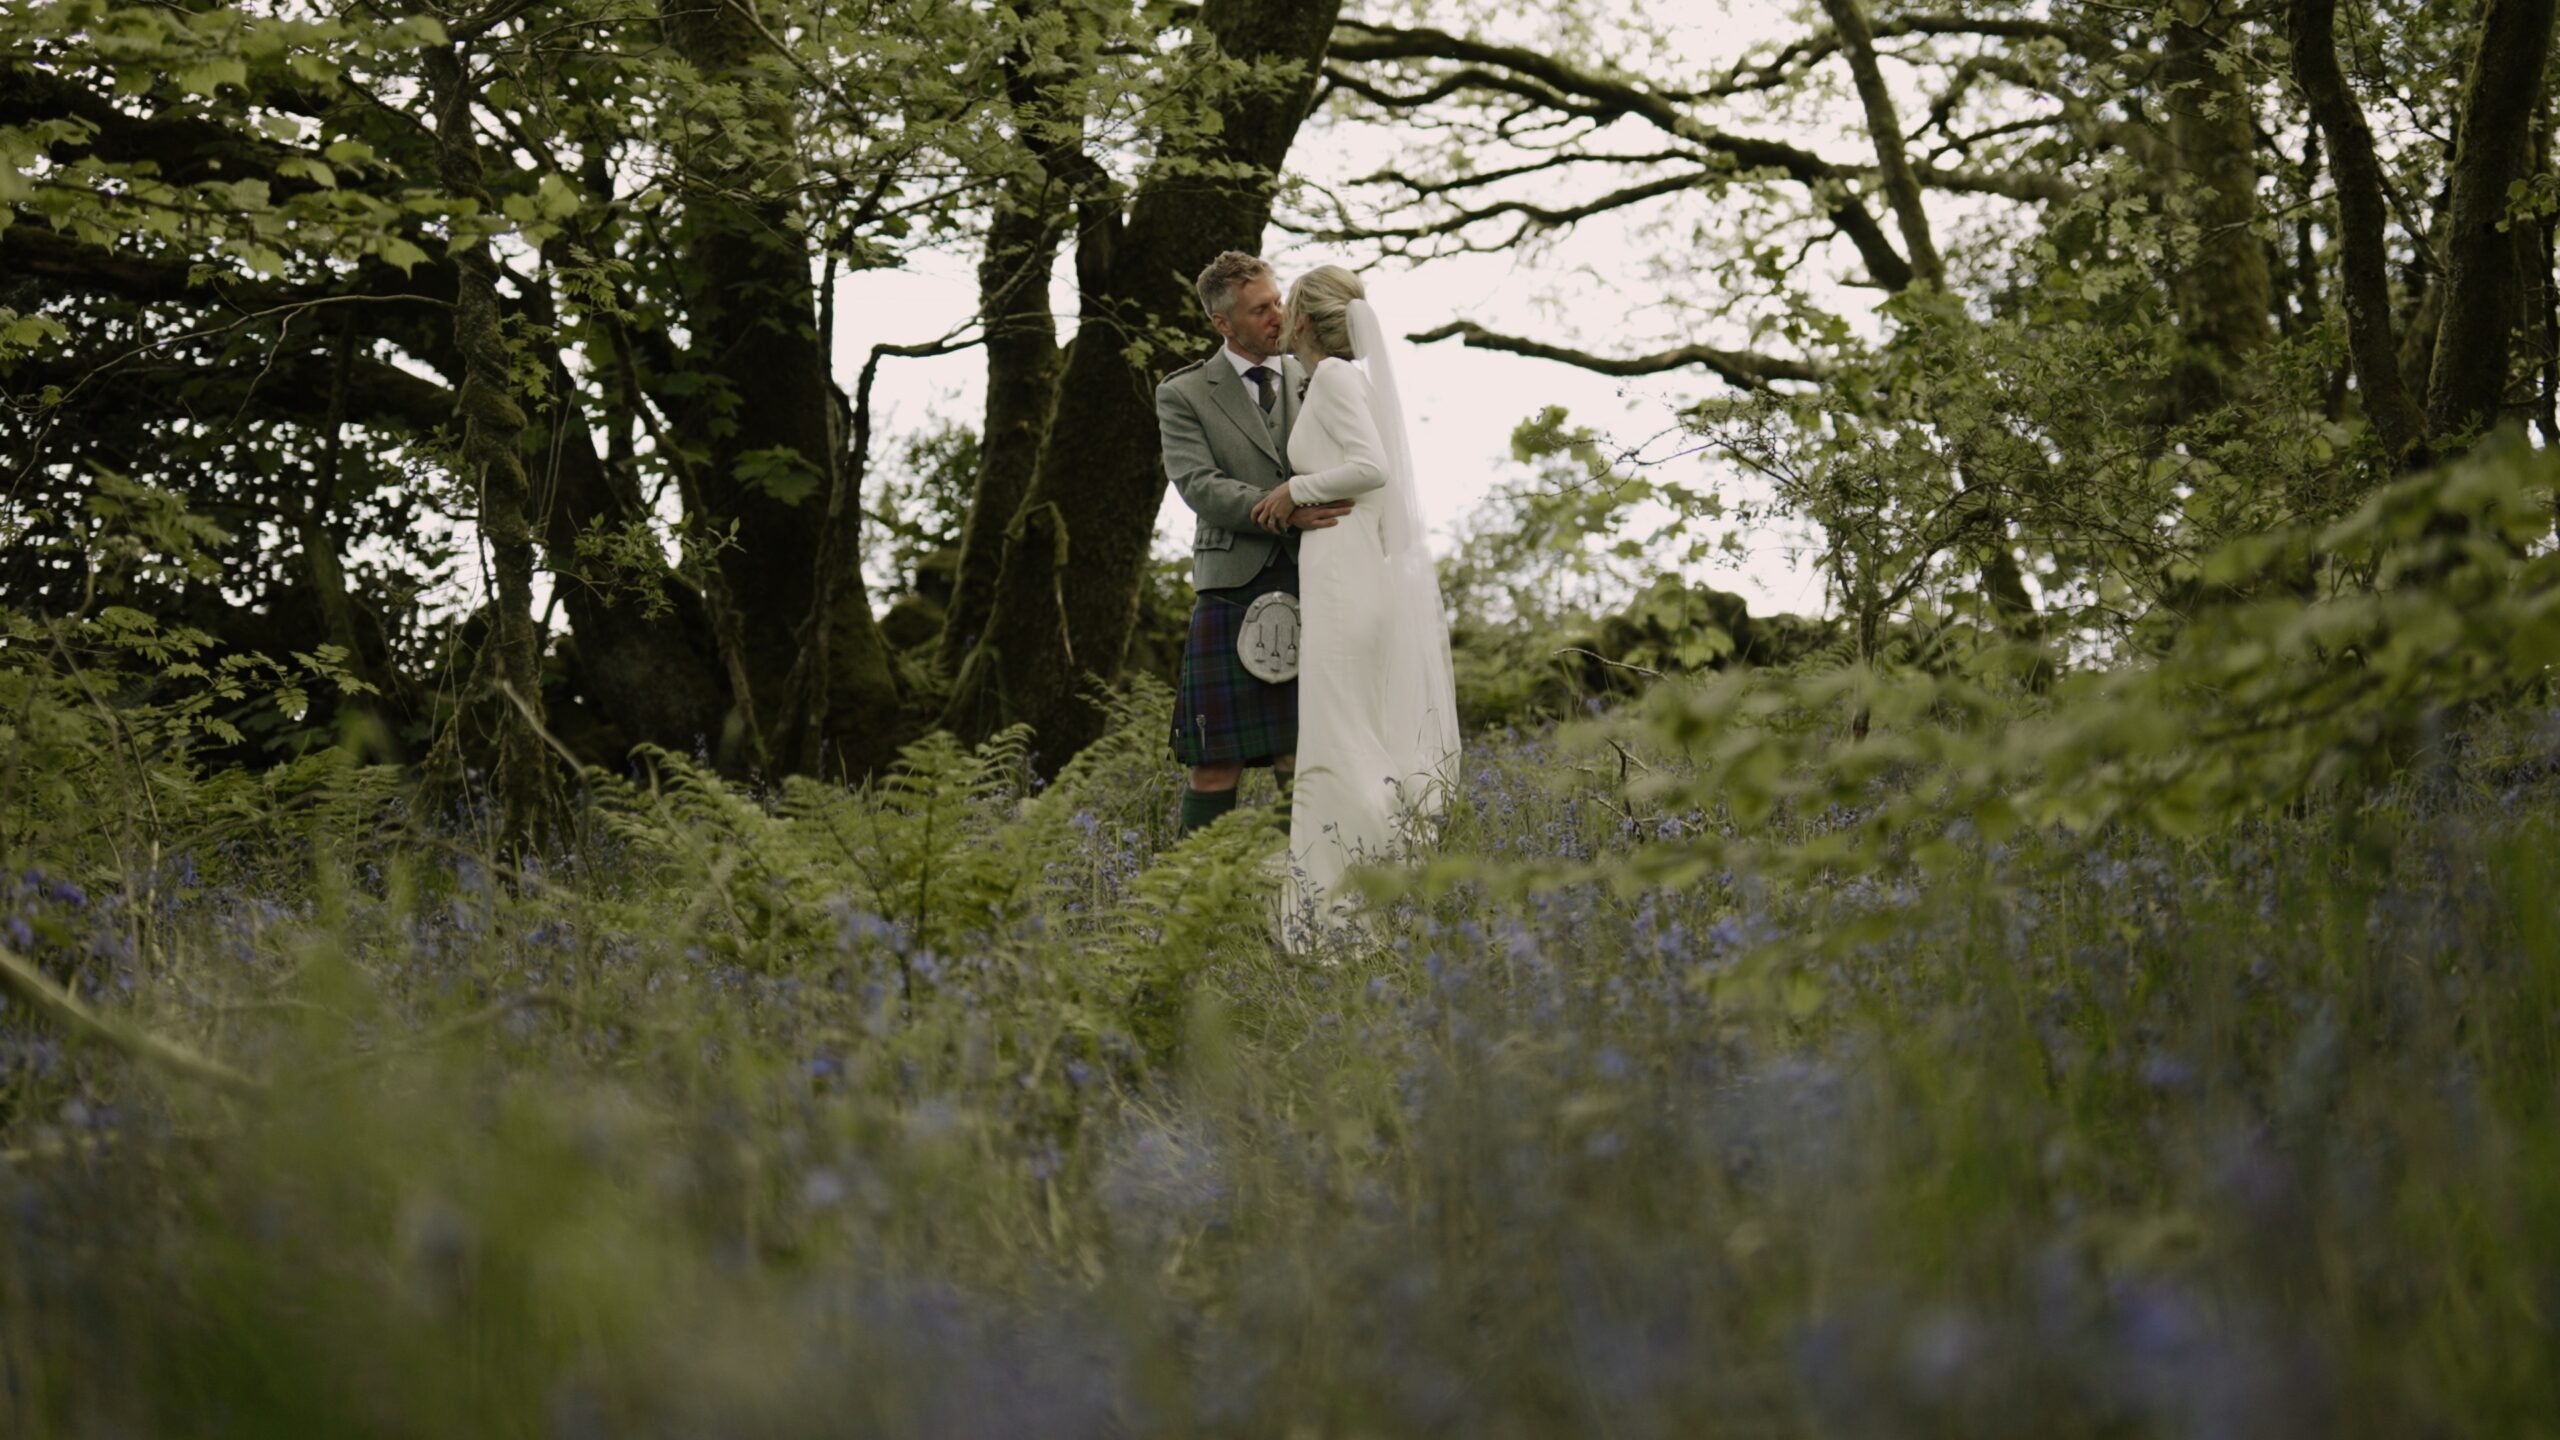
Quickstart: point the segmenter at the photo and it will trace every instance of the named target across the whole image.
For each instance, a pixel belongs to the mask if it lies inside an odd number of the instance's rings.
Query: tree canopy
[[[1027,721],[1052,765],[1100,733],[1090,684],[1130,663],[1161,483],[1147,390],[1201,344],[1185,278],[1220,248],[1258,249],[1272,224],[1396,265],[1494,249],[1572,259],[1579,231],[1618,225],[1649,242],[1617,279],[1652,299],[1602,328],[1513,334],[1452,314],[1416,334],[1622,376],[1694,371],[1729,387],[1682,423],[1823,536],[1823,564],[1857,655],[1885,659],[1897,626],[1977,635],[2023,683],[2159,641],[2217,596],[2199,561],[2230,540],[2333,517],[2508,422],[2555,434],[2552,127],[2548,0],[2378,10],[2349,4],[1820,3],[1778,38],[1707,74],[1642,13],[1524,2],[1369,12],[1279,0],[955,6],[918,0],[493,0],[485,5],[53,1],[0,16],[0,390],[5,392],[9,606],[30,615],[94,617],[107,602],[223,653],[323,667],[307,713],[226,701],[214,740],[241,761],[342,734],[493,795],[521,829],[539,828],[562,756],[612,763],[638,743],[699,752],[734,772],[866,775],[933,726],[976,740]],[[881,366],[965,346],[982,350],[989,382],[932,634],[884,635],[859,562],[881,446],[869,399]],[[873,347],[850,375],[832,364],[839,283],[931,244],[980,256],[977,311],[932,344]],[[1590,452],[1589,477],[1702,517],[1713,487],[1623,464],[1552,419],[1522,431],[1526,453]],[[1334,187],[1301,183],[1293,146],[1391,135],[1393,161]],[[187,517],[182,556],[133,535],[157,495]],[[1078,297],[1068,339],[1047,295],[1062,266]],[[2309,560],[2285,587],[2369,583]]]

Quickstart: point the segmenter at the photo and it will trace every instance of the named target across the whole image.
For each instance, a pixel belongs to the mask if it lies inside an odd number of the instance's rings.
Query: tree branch
[[[1346,225],[1340,228],[1310,232],[1314,238],[1329,241],[1380,239],[1427,239],[1454,234],[1478,224],[1507,215],[1519,215],[1526,223],[1522,229],[1557,229],[1654,198],[1698,188],[1707,178],[1694,172],[1663,178],[1608,193],[1581,204],[1556,209],[1523,201],[1502,201],[1464,210],[1438,221],[1407,227],[1378,227]]]
[[[19,125],[68,118],[84,122],[93,131],[85,143],[56,144],[49,151],[57,162],[87,156],[110,164],[149,164],[162,182],[182,186],[217,180],[267,177],[277,198],[318,188],[309,178],[277,176],[277,167],[286,160],[309,157],[297,149],[251,136],[217,121],[183,115],[134,115],[85,85],[65,76],[24,63],[0,62],[0,125]]]
[[[1571,166],[1589,164],[1637,166],[1690,162],[1698,158],[1688,150],[1670,150],[1641,154],[1594,153],[1576,150],[1556,153],[1534,161],[1494,170],[1471,172],[1440,181],[1422,181],[1389,167],[1348,181],[1351,186],[1394,184],[1403,187],[1418,198],[1433,197]]]
[[[20,358],[0,371],[14,404],[33,405],[48,387],[60,390],[56,403],[68,404],[110,374],[119,382],[115,393],[98,404],[119,405],[129,393],[163,394],[207,401],[222,399],[234,413],[260,390],[268,413],[314,422],[325,416],[332,360],[310,348],[277,356],[270,362],[250,354],[198,364],[169,354],[166,342],[117,352],[48,360]],[[456,404],[453,391],[383,360],[359,356],[351,361],[348,392],[349,418],[370,425],[388,422],[421,433],[450,421]],[[218,330],[177,338],[204,339],[227,332]]]
[[[1986,194],[2024,202],[2066,202],[2079,196],[2082,188],[2061,176],[2026,171],[2006,172],[1944,169],[1924,161],[1913,164],[1912,172],[1921,187],[1955,193]]]
[[[1833,20],[1859,95],[1878,160],[1883,185],[1902,234],[1915,277],[1943,288],[1944,268],[1932,238],[1918,180],[1907,157],[1901,123],[1875,57],[1873,32],[1861,0],[1822,0]]]
[[[1455,337],[1468,347],[1555,361],[1605,375],[1628,377],[1651,375],[1694,366],[1707,370],[1739,388],[1759,391],[1778,381],[1820,382],[1829,377],[1828,369],[1805,361],[1692,345],[1639,357],[1606,357],[1534,340],[1491,332],[1476,323],[1462,320],[1406,337],[1414,344],[1428,344]]]
[[[420,312],[440,315],[451,308],[454,272],[449,261],[432,261],[418,267],[418,273],[442,286],[419,285],[385,265],[369,264],[354,278],[375,281],[343,292],[217,277],[208,284],[196,281],[194,261],[174,252],[143,255],[109,249],[23,222],[0,232],[0,269],[47,280],[64,289],[140,302],[176,302],[209,308],[272,311],[300,304],[359,299],[388,305],[421,307]]]
[[[1542,90],[1561,102],[1550,106],[1593,118],[1637,117],[1684,142],[1725,158],[1742,170],[1775,170],[1815,191],[1831,220],[1857,249],[1875,283],[1893,291],[1908,287],[1914,272],[1850,185],[1857,174],[1792,144],[1724,133],[1688,115],[1671,98],[1622,80],[1577,69],[1547,53],[1464,38],[1429,28],[1399,29],[1349,21],[1337,29],[1330,54],[1340,61],[1443,60],[1478,68],[1488,87],[1543,103]],[[1495,74],[1504,70],[1524,81]]]
[[[1954,36],[2018,40],[2055,39],[2077,54],[2092,55],[2112,54],[2112,48],[2091,32],[2050,21],[2028,18],[1973,17],[1944,14],[1912,14],[1872,24],[1873,39]],[[1669,97],[1683,102],[1731,97],[1774,88],[1819,64],[1841,48],[1838,32],[1818,31],[1786,45],[1765,61],[1736,63],[1719,83],[1699,91],[1675,92]]]

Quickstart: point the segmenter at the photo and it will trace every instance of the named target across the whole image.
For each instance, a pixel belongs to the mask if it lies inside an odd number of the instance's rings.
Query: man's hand
[[[1272,533],[1333,527],[1354,508],[1350,501],[1302,505],[1294,502],[1288,483],[1284,482],[1263,497],[1252,510],[1251,519],[1259,527]]]
[[[1265,531],[1279,533],[1288,528],[1288,518],[1296,507],[1288,483],[1284,481],[1264,495],[1253,508],[1250,517],[1254,524]]]

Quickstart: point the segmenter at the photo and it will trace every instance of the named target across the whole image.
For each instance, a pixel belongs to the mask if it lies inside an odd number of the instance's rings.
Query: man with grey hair
[[[1245,617],[1292,609],[1298,588],[1297,541],[1302,530],[1336,525],[1349,504],[1294,507],[1267,530],[1252,518],[1257,502],[1288,478],[1287,445],[1306,375],[1298,362],[1282,353],[1282,298],[1270,267],[1258,258],[1229,250],[1213,259],[1196,280],[1199,298],[1223,344],[1216,353],[1166,376],[1155,392],[1167,479],[1198,517],[1193,552],[1195,598],[1171,731],[1174,756],[1190,770],[1179,829],[1185,835],[1232,810],[1244,768],[1272,765],[1285,794],[1296,750],[1297,686],[1294,678],[1266,678],[1271,664],[1249,665]],[[1255,603],[1273,594],[1290,597],[1289,604]]]

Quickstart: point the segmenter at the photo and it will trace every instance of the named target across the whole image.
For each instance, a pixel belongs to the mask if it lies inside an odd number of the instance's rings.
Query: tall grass
[[[864,794],[733,792],[673,760],[597,790],[580,832],[539,868],[475,855],[465,816],[415,822],[377,778],[315,759],[260,792],[175,817],[147,874],[67,835],[12,859],[0,940],[108,1011],[259,1076],[246,1096],[159,1077],[12,1008],[0,1027],[0,1430],[12,1436],[2111,1436],[2560,1435],[2560,806],[2546,780],[2458,776],[2344,822],[2312,815],[2182,845],[2129,835],[1988,849],[1929,887],[1715,875],[1672,889],[1594,882],[1508,900],[1477,884],[1389,905],[1379,943],[1312,964],[1281,955],[1252,911],[1273,833],[1263,807],[1172,847],[1172,780],[1141,693],[1112,739],[1047,788],[1026,780],[1019,745],[921,750],[907,779]],[[1446,843],[1457,854],[1606,860],[1716,821],[1631,809],[1607,765],[1548,733],[1495,735],[1475,749]]]

